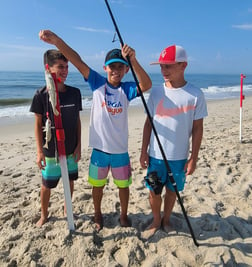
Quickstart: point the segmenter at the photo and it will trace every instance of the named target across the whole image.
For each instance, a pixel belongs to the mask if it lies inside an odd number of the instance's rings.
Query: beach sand
[[[141,169],[139,161],[142,133],[145,116],[143,108],[129,107],[129,150],[132,166],[133,183],[130,189],[129,216],[132,222],[132,228],[121,228],[118,222],[119,214],[119,202],[118,191],[110,178],[109,185],[105,187],[102,208],[104,215],[104,228],[98,233],[94,232],[93,217],[93,207],[90,187],[87,180],[90,151],[88,147],[88,114],[82,114],[82,158],[79,164],[79,178],[75,185],[73,200],[73,207],[76,229],[74,233],[69,233],[66,219],[63,215],[64,196],[62,182],[52,191],[49,210],[49,220],[41,229],[34,226],[40,215],[40,194],[41,176],[36,163],[36,152],[33,119],[6,123],[1,123],[0,141],[0,266],[103,266],[231,266],[252,266],[252,109],[252,98],[245,98],[243,110],[243,144],[239,140],[239,100],[212,101],[207,103],[209,115],[204,122],[204,136],[200,151],[197,169],[193,175],[187,177],[187,183],[184,191],[180,195],[199,247],[195,246],[180,205],[176,203],[171,219],[174,228],[169,233],[159,230],[147,241],[141,239],[140,234],[151,221],[152,217],[148,199],[148,192],[143,183],[146,171]]]

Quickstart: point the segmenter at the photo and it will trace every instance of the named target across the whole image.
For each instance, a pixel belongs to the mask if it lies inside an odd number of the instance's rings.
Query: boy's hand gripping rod
[[[155,127],[153,122],[144,97],[137,78],[132,66],[129,56],[127,56],[127,60],[133,76],[138,88],[139,93],[141,97],[145,110],[149,119],[155,136],[158,143],[159,148],[166,166],[168,174],[168,176],[173,186],[175,191],[182,210],[187,223],[192,237],[195,245],[199,247],[199,244],[196,239],[194,233],[187,215],[181,198],[179,192],[178,192],[176,183],[173,177],[173,175],[169,166],[163,149],[160,141]],[[105,3],[109,12],[111,18],[113,23],[120,42],[123,47],[124,43],[118,28],[112,12],[107,0],[105,0]]]

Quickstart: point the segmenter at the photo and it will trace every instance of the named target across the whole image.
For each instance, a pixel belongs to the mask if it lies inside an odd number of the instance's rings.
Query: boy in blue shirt
[[[52,32],[48,30],[42,30],[39,35],[42,40],[56,46],[81,73],[90,86],[93,92],[93,102],[91,110],[90,123],[89,144],[93,149],[90,162],[88,182],[93,186],[92,193],[95,213],[94,218],[97,232],[103,227],[103,222],[101,208],[101,204],[103,193],[103,189],[107,182],[107,176],[110,169],[111,170],[115,185],[119,188],[119,195],[121,207],[120,223],[122,227],[127,227],[131,225],[127,215],[129,196],[129,186],[132,182],[130,161],[128,153],[128,105],[131,100],[140,95],[137,86],[135,82],[122,82],[124,75],[128,72],[129,68],[126,58],[129,57],[133,68],[136,74],[142,93],[151,88],[152,82],[147,74],[138,62],[135,56],[135,51],[126,44],[121,49],[114,49],[108,52],[104,64],[104,70],[107,74],[107,78],[102,76],[90,68],[73,49],[68,46],[62,39]]]

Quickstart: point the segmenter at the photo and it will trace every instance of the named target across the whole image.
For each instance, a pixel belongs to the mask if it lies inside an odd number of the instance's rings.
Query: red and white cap
[[[152,65],[157,64],[174,64],[180,62],[187,62],[187,56],[186,52],[183,47],[177,45],[173,45],[163,49],[163,50],[160,55],[158,62],[149,63]]]

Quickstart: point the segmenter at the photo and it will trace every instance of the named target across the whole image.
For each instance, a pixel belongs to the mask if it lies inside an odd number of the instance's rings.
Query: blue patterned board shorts
[[[50,158],[46,157],[45,160],[46,160],[46,164],[45,169],[42,170],[42,182],[45,187],[50,188],[55,188],[57,185],[59,181],[61,176],[61,172],[60,163],[55,160],[57,159],[53,158]],[[78,178],[78,164],[74,159],[73,155],[72,154],[67,156],[67,164],[69,176],[69,180],[77,180]]]
[[[158,176],[159,177],[160,177],[163,184],[169,189],[174,192],[175,192],[174,188],[168,176],[168,174],[166,166],[164,160],[156,159],[152,157],[149,157],[149,164],[147,172],[147,177],[150,172],[156,171]],[[176,183],[177,189],[179,191],[183,191],[186,180],[185,171],[184,172],[184,167],[187,161],[187,159],[183,159],[185,160],[168,160],[168,163],[171,170],[173,174],[173,177]],[[154,190],[149,186],[146,182],[146,187],[151,190]]]
[[[128,152],[120,154],[114,154],[106,153],[97,149],[93,149],[90,162],[88,182],[95,187],[103,187],[108,182],[107,178],[109,170],[111,169],[111,172],[114,179],[114,183],[117,187],[122,188],[127,188],[132,183],[131,168]]]

